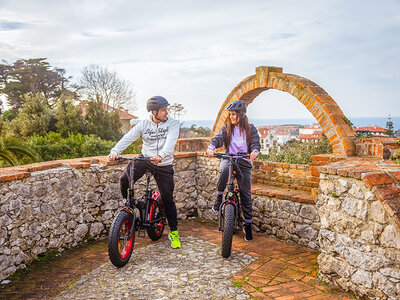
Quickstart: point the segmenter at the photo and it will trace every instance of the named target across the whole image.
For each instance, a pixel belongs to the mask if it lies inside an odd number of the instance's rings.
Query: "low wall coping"
[[[394,161],[388,160],[382,160],[378,158],[368,158],[352,157],[323,166],[318,167],[318,171],[323,174],[327,174],[336,175],[358,179],[363,181],[366,185],[383,204],[384,207],[389,216],[392,217],[398,228],[400,229],[400,167]]]

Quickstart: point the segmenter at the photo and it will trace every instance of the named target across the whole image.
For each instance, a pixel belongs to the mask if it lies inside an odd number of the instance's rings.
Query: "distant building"
[[[317,142],[322,139],[322,131],[315,131],[314,133],[310,134],[299,134],[298,138],[300,142]]]
[[[261,149],[262,151],[266,149],[267,147],[267,136],[268,136],[270,131],[268,127],[266,126],[259,126],[257,128],[260,138]]]
[[[128,112],[117,108],[115,108],[106,104],[102,104],[105,111],[110,112],[118,112],[120,121],[122,125],[121,130],[124,134],[128,132],[131,128],[137,124],[136,120],[134,120],[139,118],[129,113]],[[78,106],[82,108],[82,114],[84,117],[87,113],[88,100],[81,100]]]
[[[375,137],[384,136],[386,136],[387,129],[380,127],[375,125],[375,126],[356,127],[356,128],[353,129],[356,135],[371,135]]]
[[[289,140],[297,138],[298,129],[290,125],[274,125],[272,126],[261,126],[257,127],[258,132],[260,136],[261,153],[268,154],[273,147],[276,146],[279,152],[281,150],[282,146],[286,144]]]
[[[298,138],[300,142],[317,142],[322,139],[322,129],[318,123],[315,123],[311,125],[307,125],[303,128],[299,128],[299,134]]]

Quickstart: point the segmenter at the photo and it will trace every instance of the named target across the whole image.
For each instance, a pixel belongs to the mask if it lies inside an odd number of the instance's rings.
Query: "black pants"
[[[252,223],[252,210],[251,187],[251,175],[252,167],[251,163],[240,158],[237,162],[237,166],[234,166],[234,170],[236,170],[236,175],[239,187],[241,203],[243,213],[246,223]],[[229,171],[228,159],[223,159],[220,164],[220,175],[218,180],[217,189],[219,195],[222,195],[226,187],[228,179]]]
[[[150,171],[154,177],[156,182],[164,205],[164,209],[167,220],[171,231],[177,230],[178,221],[177,220],[177,212],[175,203],[173,199],[174,185],[174,170],[172,165],[162,166],[157,166],[148,161],[141,161],[139,160],[132,162],[128,165],[120,179],[121,194],[126,200],[127,196],[127,191],[129,187],[128,175],[127,174],[131,169],[131,164],[134,163],[133,170],[134,174],[133,179],[135,183],[139,179],[145,174],[146,170]]]

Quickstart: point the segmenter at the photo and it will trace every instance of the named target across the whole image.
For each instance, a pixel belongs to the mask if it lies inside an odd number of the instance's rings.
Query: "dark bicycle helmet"
[[[246,113],[246,105],[243,101],[239,100],[237,100],[230,104],[227,108],[228,111],[233,111],[242,112]]]
[[[147,111],[157,111],[162,108],[170,105],[166,99],[164,97],[160,96],[152,96],[147,102]]]

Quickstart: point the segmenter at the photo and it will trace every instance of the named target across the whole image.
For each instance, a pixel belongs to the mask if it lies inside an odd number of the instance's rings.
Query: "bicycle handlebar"
[[[131,158],[119,156],[115,159],[118,160],[120,162],[129,161],[140,160],[147,161],[151,160],[151,157],[143,157],[145,156],[137,157],[133,157]]]
[[[248,158],[250,155],[247,153],[243,152],[239,152],[235,154],[225,153],[216,153],[215,152],[214,157],[221,159],[222,158]]]

